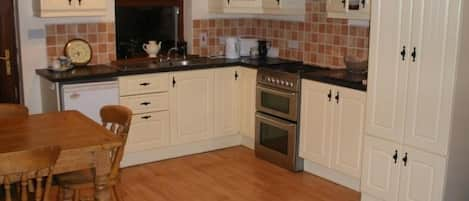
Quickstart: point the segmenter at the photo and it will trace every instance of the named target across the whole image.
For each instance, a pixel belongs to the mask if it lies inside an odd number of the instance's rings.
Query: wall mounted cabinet
[[[238,14],[259,14],[282,15],[304,15],[305,11],[304,7],[306,2],[303,0],[209,0],[208,4],[209,8],[209,12],[213,13]]]
[[[38,17],[63,17],[86,16],[103,16],[107,14],[107,0],[33,0],[33,7],[34,15]]]
[[[363,92],[307,80],[302,80],[302,98],[300,144],[300,156],[303,158],[335,170],[349,176],[356,178],[360,178],[361,172],[361,157],[364,132],[365,110],[365,104],[366,94]]]
[[[355,19],[358,20],[369,20],[370,18],[370,12],[371,0],[327,0],[327,13],[329,18]]]

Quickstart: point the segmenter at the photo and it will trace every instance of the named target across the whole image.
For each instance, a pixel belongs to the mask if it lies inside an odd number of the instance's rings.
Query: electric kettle
[[[236,37],[227,37],[225,43],[225,58],[230,59],[236,59],[240,58],[240,48],[239,39]]]

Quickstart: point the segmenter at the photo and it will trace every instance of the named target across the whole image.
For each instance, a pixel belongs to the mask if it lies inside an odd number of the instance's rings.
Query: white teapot
[[[156,58],[159,51],[160,51],[162,42],[157,43],[156,41],[149,41],[148,44],[143,44],[143,50],[148,54],[150,58]]]

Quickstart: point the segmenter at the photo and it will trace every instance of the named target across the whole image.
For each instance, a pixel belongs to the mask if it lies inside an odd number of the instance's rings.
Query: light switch
[[[208,47],[208,33],[206,32],[202,32],[200,35],[200,46],[203,47]]]

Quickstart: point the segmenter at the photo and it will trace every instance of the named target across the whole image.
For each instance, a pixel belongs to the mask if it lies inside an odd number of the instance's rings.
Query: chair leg
[[[59,185],[57,188],[57,194],[56,201],[63,201],[62,193],[62,189]]]
[[[78,190],[74,190],[74,191],[73,195],[74,193],[73,201],[80,201],[80,191]]]
[[[113,185],[115,186],[112,186],[113,196],[114,194],[115,201],[122,201],[118,193],[117,189],[117,185]]]

